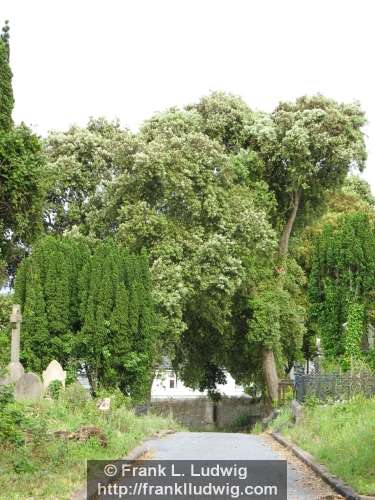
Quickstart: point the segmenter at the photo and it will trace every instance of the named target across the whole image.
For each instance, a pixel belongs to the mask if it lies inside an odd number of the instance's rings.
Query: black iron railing
[[[330,374],[326,375],[304,375],[296,376],[295,381],[295,394],[298,401],[302,402],[308,397],[313,397],[322,401],[327,401],[332,400],[334,401],[350,399],[355,396],[361,394],[367,397],[375,396],[375,376],[363,375],[351,376],[336,374]]]

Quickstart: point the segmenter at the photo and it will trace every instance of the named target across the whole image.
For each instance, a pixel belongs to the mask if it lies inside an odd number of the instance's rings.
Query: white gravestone
[[[20,326],[22,319],[21,310],[20,305],[14,304],[12,308],[12,312],[10,318],[11,325],[12,329],[11,338],[11,361],[8,365],[8,375],[6,379],[6,383],[14,383],[18,381],[24,374],[24,369],[22,365],[19,360],[20,350]]]
[[[41,399],[43,394],[43,385],[39,376],[35,374],[30,372],[23,375],[17,382],[15,388],[15,397],[17,401],[37,401]]]
[[[66,373],[63,369],[59,362],[53,359],[48,366],[46,370],[43,371],[43,384],[45,391],[51,382],[56,381],[60,381],[63,387],[65,388]]]

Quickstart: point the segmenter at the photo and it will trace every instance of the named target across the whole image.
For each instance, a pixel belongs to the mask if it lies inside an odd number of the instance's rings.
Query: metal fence
[[[314,397],[322,401],[326,401],[331,400],[335,401],[342,400],[347,400],[356,395],[362,394],[366,397],[370,397],[375,396],[375,376],[350,376],[335,374],[327,375],[306,375],[296,376],[295,381],[295,390],[296,398],[299,402],[303,402],[308,397]]]

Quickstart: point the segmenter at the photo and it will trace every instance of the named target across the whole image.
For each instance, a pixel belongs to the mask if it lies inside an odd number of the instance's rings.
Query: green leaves
[[[12,72],[9,63],[9,28],[7,21],[3,28],[0,38],[0,130],[7,131],[11,129],[13,124],[12,117],[12,113],[14,104],[14,100],[12,86]]]
[[[292,194],[301,190],[305,210],[321,205],[322,196],[327,190],[341,187],[350,168],[356,167],[363,171],[366,155],[366,150],[362,128],[365,123],[364,113],[357,104],[348,104],[338,103],[321,95],[301,97],[294,102],[282,102],[270,116],[260,116],[251,129],[253,136],[252,143],[265,163],[265,178],[276,196],[280,220],[284,221],[291,208]]]
[[[103,189],[111,182],[114,175],[118,175],[124,168],[136,147],[136,142],[127,130],[122,130],[117,122],[110,123],[103,119],[91,120],[86,128],[72,127],[65,133],[53,132],[47,138],[44,144],[46,167],[45,177],[46,201],[44,209],[44,221],[47,231],[59,234],[66,230],[70,230],[74,226],[79,226],[81,231],[87,231],[87,219],[91,212],[95,212],[97,208],[101,206]]]
[[[16,279],[16,300],[22,305],[23,313],[22,338],[23,361],[27,367],[40,373],[52,359],[57,359],[66,368],[74,370],[79,366],[85,367],[94,391],[98,386],[117,387],[136,398],[147,398],[157,353],[158,324],[151,295],[147,254],[131,255],[110,240],[92,243],[81,237],[55,237],[49,236],[42,239],[34,246],[32,255],[25,260],[19,268]]]
[[[290,366],[299,355],[305,324],[304,274],[288,254],[289,237],[293,230],[311,221],[323,206],[326,193],[341,186],[350,166],[363,167],[366,156],[362,130],[365,119],[358,105],[341,104],[321,96],[303,97],[292,103],[281,103],[273,113],[254,112],[238,97],[216,92],[183,109],[172,108],[147,120],[138,133],[134,134],[102,119],[90,121],[86,128],[73,127],[65,133],[52,133],[45,142],[47,200],[44,212],[46,230],[58,234],[71,230],[102,240],[114,237],[116,244],[97,246],[86,263],[79,284],[79,300],[71,303],[75,332],[83,327],[80,348],[90,356],[94,379],[110,381],[114,372],[125,391],[131,390],[143,369],[148,372],[153,355],[148,342],[161,330],[160,350],[174,356],[188,382],[198,387],[219,379],[224,365],[244,379],[258,376],[262,347],[274,348],[281,365]],[[124,267],[134,278],[118,273],[116,262],[121,245],[136,253],[147,248],[151,266],[145,289],[137,265],[126,260]],[[276,260],[278,234],[283,233],[281,241],[283,259]],[[118,352],[104,344],[106,338],[114,346],[117,338]],[[142,353],[130,364],[128,352]],[[327,295],[336,293],[332,283],[326,286]],[[309,321],[322,313],[316,300],[316,310]],[[366,258],[364,253],[355,257],[361,264]],[[366,195],[359,183],[353,189]],[[155,305],[156,313],[147,305],[149,300]],[[305,241],[305,254],[312,250]],[[129,332],[118,340],[119,331]],[[50,295],[58,293],[50,285]],[[116,368],[109,363],[118,359]]]
[[[361,359],[362,355],[361,348],[361,343],[364,331],[365,321],[365,314],[364,305],[359,303],[352,303],[348,305],[347,322],[344,337],[344,367],[349,368],[352,366],[355,360]]]
[[[41,182],[42,161],[40,144],[38,139],[27,127],[23,125],[6,131],[0,129],[0,204],[2,208],[0,216],[0,247],[4,256],[7,260],[9,266],[14,265],[15,254],[22,252],[24,244],[30,244],[41,229],[41,216],[43,196]]]
[[[311,322],[318,336],[322,338],[324,350],[328,357],[357,357],[364,328],[373,308],[373,291],[375,287],[375,233],[374,222],[367,214],[359,212],[344,216],[339,219],[336,227],[326,225],[321,235],[317,240],[315,245],[312,268],[309,279],[310,313]]]

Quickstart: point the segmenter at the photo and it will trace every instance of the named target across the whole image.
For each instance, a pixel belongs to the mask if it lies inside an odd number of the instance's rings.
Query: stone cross
[[[5,383],[14,383],[18,381],[24,374],[24,369],[22,365],[19,360],[20,356],[20,327],[22,319],[20,305],[14,304],[12,308],[12,312],[10,318],[11,325],[12,329],[11,340],[11,361],[8,366],[8,376]]]
[[[11,325],[12,329],[11,340],[11,363],[16,362],[14,363],[19,363],[20,349],[20,326],[22,319],[21,310],[20,305],[14,304],[12,308],[12,312],[10,318]]]

